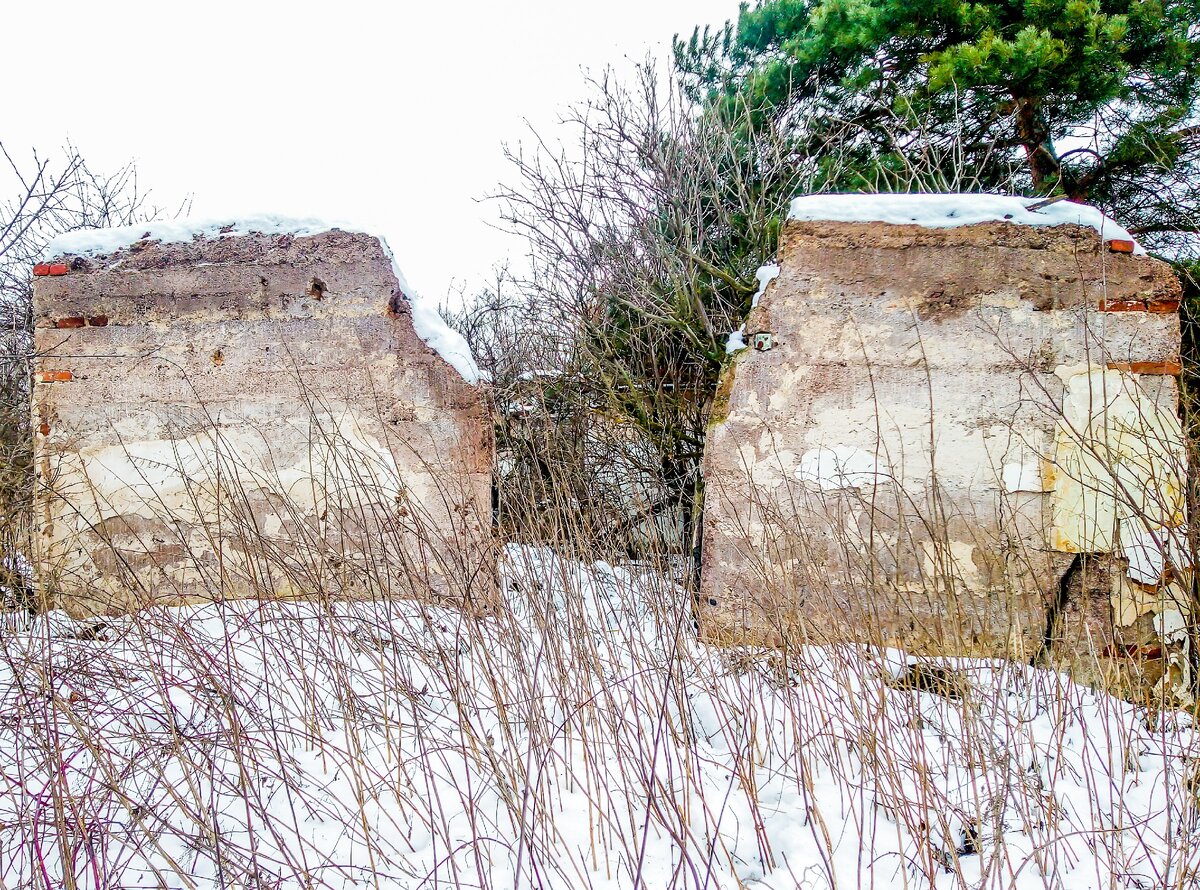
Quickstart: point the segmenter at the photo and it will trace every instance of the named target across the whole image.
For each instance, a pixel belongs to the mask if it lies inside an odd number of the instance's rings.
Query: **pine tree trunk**
[[[1057,160],[1046,145],[1049,135],[1037,109],[1037,100],[1027,97],[1015,97],[1017,135],[1026,153],[1027,163],[1035,190],[1039,193],[1044,193],[1058,183],[1060,168]]]

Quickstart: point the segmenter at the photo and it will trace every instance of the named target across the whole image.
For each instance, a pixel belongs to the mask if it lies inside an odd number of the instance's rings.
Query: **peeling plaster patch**
[[[785,449],[780,449],[774,439],[765,432],[756,443],[749,442],[743,443],[738,447],[742,464],[749,474],[750,481],[756,488],[773,489],[783,484],[796,462],[795,452]]]
[[[1184,525],[1184,479],[1185,455],[1178,417],[1159,409],[1131,374],[1098,366],[1082,365],[1055,369],[1066,386],[1052,464],[1045,471],[1053,485],[1051,546],[1065,552],[1116,552],[1118,525],[1125,522],[1139,523],[1142,529],[1168,529]],[[1145,578],[1157,568],[1139,535],[1127,535],[1132,549],[1131,566]]]
[[[889,456],[903,454],[903,459],[897,458],[907,468],[903,479],[905,486],[930,475],[928,444],[930,436],[931,414],[930,407],[915,400],[905,404],[880,405],[869,397],[858,400],[839,398],[821,398],[814,402],[810,417],[804,420],[823,433],[819,445],[829,443],[864,442],[869,455]],[[940,470],[948,467],[978,469],[973,457],[962,454],[966,449],[957,448],[937,454]],[[788,405],[793,416],[796,411],[795,398],[789,403],[772,393],[773,404],[778,412]],[[809,385],[809,377],[797,380],[796,385]],[[836,448],[840,445],[826,446]]]
[[[1114,579],[1114,590],[1110,601],[1114,625],[1121,627],[1133,626],[1141,615],[1154,613],[1162,602],[1162,595],[1156,590],[1152,590],[1140,585],[1131,584],[1124,574],[1115,574]]]
[[[1153,621],[1156,632],[1163,640],[1169,642],[1182,639],[1186,636],[1187,620],[1182,612],[1174,608],[1167,608],[1153,616]]]
[[[1009,313],[1009,323],[1016,325],[1024,325],[1029,323],[1033,318],[1034,313],[1027,307],[1023,306],[1018,306]]]
[[[1129,562],[1129,576],[1138,583],[1157,585],[1168,565],[1181,572],[1192,567],[1185,536],[1186,527],[1168,528],[1147,528],[1143,521],[1137,518],[1124,520],[1120,524],[1120,532],[1123,554]]]
[[[802,456],[796,474],[802,483],[815,485],[823,491],[872,487],[890,478],[890,472],[886,465],[877,461],[874,455],[862,449],[850,446],[837,446],[830,448],[823,448],[806,451]]]
[[[1009,292],[993,292],[991,293],[985,293],[980,295],[981,305],[985,307],[999,308],[1016,309],[1020,306],[1020,295]]]
[[[757,392],[751,391],[745,401],[744,413],[752,416],[761,415],[762,411],[759,396]]]
[[[1162,530],[1135,532],[1127,537],[1125,523],[1122,523],[1122,553],[1129,562],[1128,573],[1130,578],[1142,584],[1157,585],[1161,579],[1166,563],[1164,551],[1166,544],[1162,539]]]
[[[1012,461],[1005,463],[1002,469],[1002,478],[1005,491],[1010,493],[1023,492],[1029,492],[1040,493],[1046,490],[1042,475],[1040,459],[1024,457],[1018,461]]]
[[[1053,485],[1051,544],[1055,550],[1071,553],[1111,553],[1115,549],[1116,505],[1107,485],[1102,486],[1101,482],[1107,474],[1104,464],[1072,443],[1057,443],[1052,469]]]
[[[987,586],[974,558],[976,547],[970,543],[952,540],[947,542],[927,541],[921,543],[922,559],[926,577],[933,578],[952,579],[956,588],[963,592],[970,592],[980,596],[986,596]],[[925,590],[919,585],[913,592],[919,593]]]
[[[228,426],[177,440],[152,440],[83,448],[75,455],[63,455],[57,479],[58,488],[88,492],[78,508],[82,514],[97,521],[104,515],[140,516],[151,519],[164,513],[188,522],[202,522],[219,489],[234,479],[247,489],[279,492],[312,511],[332,498],[352,506],[370,490],[384,503],[403,488],[392,454],[375,438],[364,433],[359,420],[345,411],[339,416],[317,416],[315,425],[325,433],[316,438],[310,451],[295,455],[279,453],[261,433]],[[308,427],[307,421],[294,427]]]
[[[1180,613],[1185,620],[1190,613],[1190,589],[1177,579],[1168,577],[1164,582],[1155,587],[1131,581],[1124,573],[1113,575],[1113,593],[1111,598],[1112,620],[1115,627],[1124,628],[1133,627],[1143,615],[1156,616],[1161,613],[1174,611]],[[1153,620],[1157,628],[1157,616]],[[1168,619],[1169,625],[1176,619]]]
[[[791,392],[781,389],[777,389],[769,394],[767,409],[772,415],[781,416],[793,408],[793,396]]]

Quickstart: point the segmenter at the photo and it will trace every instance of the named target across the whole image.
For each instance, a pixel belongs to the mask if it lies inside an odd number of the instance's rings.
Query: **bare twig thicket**
[[[522,428],[513,438],[525,452],[522,472],[563,474],[563,480],[577,480],[578,507],[601,528],[624,537],[623,551],[635,549],[648,538],[668,539],[681,555],[689,556],[698,536],[699,472],[707,415],[729,332],[738,326],[756,288],[755,270],[770,258],[787,197],[806,185],[814,167],[787,155],[786,143],[768,132],[755,139],[752,158],[730,128],[698,117],[673,86],[661,84],[652,66],[646,64],[631,87],[606,74],[592,82],[595,99],[572,110],[564,123],[576,141],[563,148],[535,133],[533,150],[509,150],[519,184],[500,193],[507,222],[528,244],[529,272],[504,283],[510,321],[540,343],[496,377],[500,395],[522,413]],[[569,417],[575,446],[567,453],[538,456],[526,436],[535,393],[556,418]]]
[[[890,128],[896,145],[926,145],[924,153],[901,152],[902,167],[863,155],[878,148],[859,137],[852,121],[821,120],[828,151],[819,158],[801,155],[785,133],[806,108],[799,106],[774,129],[757,129],[749,112],[730,117],[699,113],[672,83],[662,83],[652,64],[644,64],[631,87],[608,74],[591,82],[593,99],[571,110],[564,123],[573,140],[564,146],[534,132],[533,147],[509,150],[518,182],[500,193],[508,226],[528,244],[528,273],[507,273],[456,319],[493,373],[502,416],[498,443],[511,458],[511,473],[546,480],[574,492],[571,502],[610,538],[623,536],[622,552],[633,554],[651,537],[671,547],[694,569],[704,485],[698,469],[728,336],[741,325],[757,287],[756,269],[772,261],[789,199],[865,170],[855,182],[861,191],[972,191],[980,186],[963,151],[926,139],[921,123],[897,108]],[[499,480],[501,515],[505,509],[507,472]]]
[[[498,596],[486,614],[449,608],[420,596],[428,567],[410,557],[421,519],[408,514],[403,534],[375,536],[367,553],[339,538],[336,529],[398,529],[389,469],[364,465],[347,449],[341,471],[321,481],[331,509],[321,535],[265,536],[253,505],[288,503],[284,480],[248,472],[238,454],[220,454],[220,466],[189,478],[229,565],[213,575],[213,602],[173,608],[153,604],[124,617],[7,616],[0,650],[0,882],[7,887],[343,887],[930,888],[1192,887],[1200,871],[1195,767],[1200,743],[1185,717],[1135,707],[1022,664],[943,660],[915,663],[876,645],[716,650],[696,643],[689,594],[668,579],[677,557],[669,549],[645,547],[637,565],[581,564],[534,545],[506,547]],[[565,489],[537,488],[567,539],[597,534]],[[462,564],[439,569],[466,596],[475,542],[433,541],[430,552],[463,551]],[[316,411],[310,421],[319,448],[342,447]],[[511,516],[516,537],[530,536],[539,510]],[[275,599],[278,586],[310,591],[306,601]],[[620,550],[621,541],[599,539],[597,549]]]
[[[178,542],[184,553],[206,537],[252,570],[212,573],[212,602],[91,618],[5,613],[0,647],[0,887],[94,889],[114,887],[691,888],[1192,888],[1200,875],[1200,741],[1185,715],[1126,704],[1024,664],[933,659],[914,664],[876,639],[853,645],[710,649],[696,643],[690,591],[672,581],[690,548],[710,379],[754,292],[754,269],[773,254],[773,234],[732,258],[712,249],[735,221],[704,190],[715,179],[745,193],[747,219],[770,228],[783,210],[738,169],[713,168],[701,140],[725,138],[698,125],[646,75],[634,96],[602,80],[603,103],[576,116],[588,160],[578,165],[550,151],[517,160],[532,190],[511,194],[513,224],[530,232],[534,269],[526,281],[502,281],[464,323],[494,380],[511,463],[500,486],[501,530],[510,541],[578,543],[578,554],[636,554],[636,561],[578,563],[526,542],[505,548],[498,598],[485,615],[422,598],[431,565],[411,555],[424,533],[419,512],[398,520],[392,468],[366,465],[348,451],[325,486],[333,528],[384,529],[368,549],[285,515],[285,538],[262,533],[255,504],[290,502],[283,479],[250,472],[236,453],[192,477],[188,503],[204,505],[211,527]],[[463,539],[428,547],[463,559],[433,568],[466,600],[480,555]],[[765,164],[797,191],[814,170],[767,151]],[[329,450],[343,447],[314,401],[312,436]],[[280,586],[309,594],[304,602],[274,598]],[[614,332],[612,311],[629,321]]]
[[[32,485],[31,440],[28,406],[28,384],[32,351],[31,324],[31,271],[46,244],[59,234],[78,229],[114,227],[154,218],[160,211],[147,203],[146,196],[140,189],[133,163],[107,174],[97,172],[72,145],[50,158],[33,151],[27,160],[19,157],[0,141],[0,181],[13,197],[0,202],[0,547],[5,561],[3,583],[18,600],[24,586],[15,554],[29,552],[19,539],[26,533],[25,518]]]

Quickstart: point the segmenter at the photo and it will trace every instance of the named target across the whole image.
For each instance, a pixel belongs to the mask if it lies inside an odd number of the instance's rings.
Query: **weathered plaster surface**
[[[942,230],[908,225],[790,221],[783,234],[778,275],[747,319],[745,342],[770,331],[772,348],[739,350],[727,370],[707,444],[701,623],[709,637],[728,640],[856,640],[900,645],[917,652],[1050,657],[1072,664],[1086,652],[1104,661],[1115,653],[1162,651],[1162,632],[1132,626],[1149,613],[1164,627],[1179,626],[1183,599],[1175,579],[1183,575],[1183,453],[1177,411],[1179,285],[1163,263],[1108,251],[1094,230],[1072,225],[1035,229],[997,222]]]
[[[69,274],[35,279],[37,367],[33,396],[38,475],[39,555],[50,603],[81,613],[120,611],[150,603],[251,595],[398,595],[478,599],[490,593],[490,427],[478,392],[415,335],[405,300],[380,243],[370,236],[334,231],[308,237],[252,235],[175,244],[141,243],[110,256],[68,258]]]

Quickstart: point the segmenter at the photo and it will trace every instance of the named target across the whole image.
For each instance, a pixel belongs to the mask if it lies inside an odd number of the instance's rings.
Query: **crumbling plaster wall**
[[[414,333],[410,306],[381,243],[372,236],[335,230],[303,237],[280,233],[198,238],[180,243],[142,241],[108,255],[58,257],[54,274],[35,278],[34,304],[37,365],[33,392],[40,566],[48,603],[80,614],[122,611],[144,605],[251,595],[388,595],[482,598],[490,594],[490,426],[479,392]]]
[[[707,446],[700,620],[707,637],[729,641],[859,641],[898,645],[917,653],[1049,658],[1082,674],[1124,672],[1132,653],[1143,685],[1185,665],[1177,643],[1188,612],[1183,504],[1184,457],[1177,413],[1179,360],[1178,283],[1163,263],[1110,250],[1094,229],[1073,225],[1034,227],[998,222],[939,229],[888,223],[790,221],[782,235],[779,272],[748,319],[744,342],[722,380]]]

